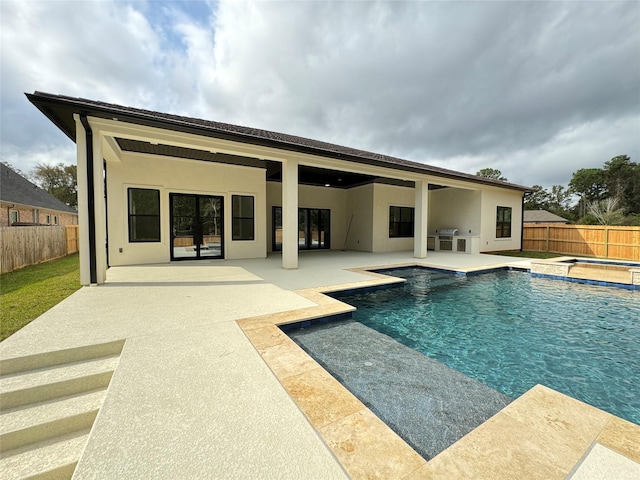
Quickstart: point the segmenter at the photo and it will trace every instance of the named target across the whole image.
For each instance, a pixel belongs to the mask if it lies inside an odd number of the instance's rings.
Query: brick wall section
[[[38,223],[46,226],[47,215],[50,215],[50,225],[55,225],[54,220],[57,215],[58,219],[58,225],[74,225],[78,223],[77,218],[77,214],[56,211],[39,208],[39,223],[34,218],[34,208],[26,206],[2,202],[0,206],[0,226],[11,226],[11,211],[17,211],[19,216],[19,223],[24,224],[31,224]]]

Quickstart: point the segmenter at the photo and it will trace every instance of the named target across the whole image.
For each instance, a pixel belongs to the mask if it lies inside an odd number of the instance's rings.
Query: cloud
[[[2,1],[2,142],[26,153],[68,141],[22,97],[21,91],[42,90],[285,132],[474,173],[484,167],[499,168],[508,179],[526,184],[565,184],[576,169],[599,165],[622,152],[639,161],[640,149],[640,3],[630,2],[253,2],[236,0],[216,2],[17,2]]]

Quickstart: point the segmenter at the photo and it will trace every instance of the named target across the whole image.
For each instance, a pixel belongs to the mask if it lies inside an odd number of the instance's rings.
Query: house
[[[570,222],[564,218],[545,210],[525,210],[523,213],[523,224],[547,224],[551,223],[560,224],[567,224]]]
[[[37,92],[26,97],[77,145],[78,177],[78,204],[80,219],[81,282],[85,284],[104,283],[107,266],[159,263],[192,259],[265,258],[269,253],[281,251],[283,269],[297,269],[299,250],[349,249],[371,252],[412,251],[416,258],[426,258],[428,248],[472,252],[521,249],[522,199],[527,187],[291,135],[59,95]],[[458,232],[441,232],[454,227]]]
[[[0,226],[47,225],[72,225],[78,223],[78,214],[75,210],[34,184],[6,165],[0,163]]]

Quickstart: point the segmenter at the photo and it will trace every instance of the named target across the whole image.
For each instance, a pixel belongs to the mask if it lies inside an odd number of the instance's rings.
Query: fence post
[[[609,258],[608,245],[609,247],[609,228],[605,226],[604,230],[604,258]]]
[[[546,227],[545,244],[545,252],[548,253],[549,251],[549,244],[550,230],[550,226],[547,225]]]

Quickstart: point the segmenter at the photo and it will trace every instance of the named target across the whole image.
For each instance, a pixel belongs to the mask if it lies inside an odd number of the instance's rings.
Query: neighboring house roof
[[[477,176],[389,156],[351,148],[291,135],[258,129],[152,111],[79,98],[51,94],[37,91],[32,94],[26,94],[27,98],[75,143],[76,137],[76,125],[73,115],[81,113],[100,118],[120,120],[136,124],[167,129],[257,145],[322,156],[353,162],[379,166],[413,172],[524,191],[534,191],[528,187]]]
[[[545,210],[525,210],[523,213],[523,223],[568,223],[569,221],[564,218]]]
[[[62,212],[77,214],[75,210],[31,182],[4,164],[0,164],[0,201]]]

